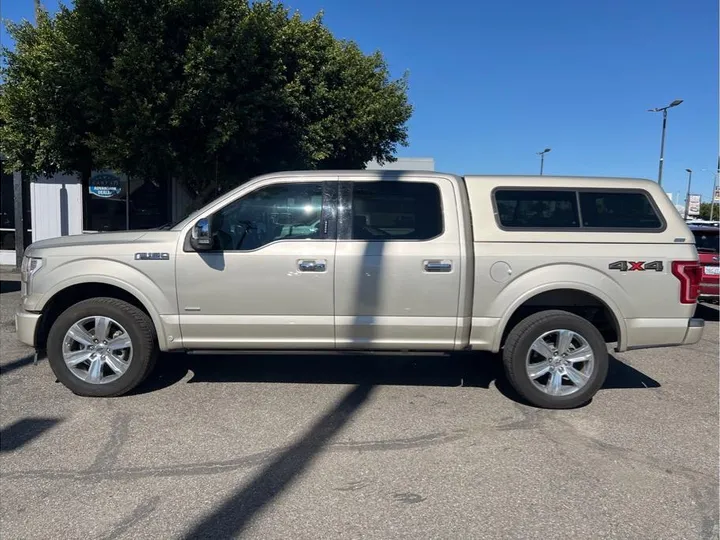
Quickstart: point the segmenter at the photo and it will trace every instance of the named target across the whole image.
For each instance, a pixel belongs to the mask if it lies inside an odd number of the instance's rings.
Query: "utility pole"
[[[718,177],[720,177],[720,154],[718,157],[717,171],[714,177],[711,199],[710,216],[709,220],[712,221],[714,212],[715,200],[715,195],[718,183]]]
[[[689,218],[688,212],[689,214],[689,198],[691,186],[692,173],[691,169],[687,168],[685,172],[688,172],[688,180],[686,196],[685,205],[685,213],[684,217],[687,222],[688,216]]]
[[[540,170],[540,175],[543,175],[544,163],[544,155],[552,150],[550,149],[552,148],[546,148],[541,152],[537,152],[537,155],[540,155],[541,159]]]
[[[662,187],[662,179],[664,160],[664,154],[665,138],[667,122],[667,113],[668,109],[677,106],[684,101],[680,99],[676,99],[666,107],[656,108],[647,110],[650,112],[663,112],[663,117],[661,143],[658,177],[658,184]]]

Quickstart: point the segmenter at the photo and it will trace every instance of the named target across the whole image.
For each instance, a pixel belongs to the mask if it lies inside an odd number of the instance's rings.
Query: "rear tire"
[[[569,312],[558,310],[549,310],[533,314],[519,322],[509,333],[503,352],[503,363],[508,380],[515,390],[530,403],[538,407],[553,409],[568,409],[581,406],[589,402],[606,381],[609,361],[606,343],[597,328],[585,319]]]
[[[77,303],[66,310],[55,320],[48,335],[47,352],[49,363],[57,379],[77,395],[92,397],[113,397],[125,394],[139,385],[151,372],[156,362],[158,350],[154,326],[150,317],[140,309],[124,301],[112,298],[94,298]]]

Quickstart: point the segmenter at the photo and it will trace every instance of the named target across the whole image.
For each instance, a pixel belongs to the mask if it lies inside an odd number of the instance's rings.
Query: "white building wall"
[[[366,164],[366,169],[371,170],[398,170],[421,171],[435,171],[435,165],[434,158],[424,157],[407,157],[405,158],[397,158],[397,161],[381,165],[374,160]]]
[[[82,233],[83,214],[82,197],[82,185],[79,177],[71,175],[57,175],[49,178],[37,177],[30,183],[30,191],[32,242],[54,237],[78,234]]]

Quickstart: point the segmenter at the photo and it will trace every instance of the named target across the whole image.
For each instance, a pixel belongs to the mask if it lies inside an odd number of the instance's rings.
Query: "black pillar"
[[[15,230],[16,269],[20,269],[25,249],[25,237],[24,233],[26,228],[25,221],[25,214],[24,209],[26,204],[29,204],[29,201],[24,201],[23,178],[23,174],[19,171],[14,171],[13,176],[14,206]]]

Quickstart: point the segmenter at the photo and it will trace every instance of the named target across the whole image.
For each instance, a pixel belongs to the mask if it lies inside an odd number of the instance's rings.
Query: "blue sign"
[[[103,198],[112,198],[118,196],[122,193],[122,181],[118,176],[107,173],[101,173],[90,178],[89,185],[89,190],[90,194]]]

